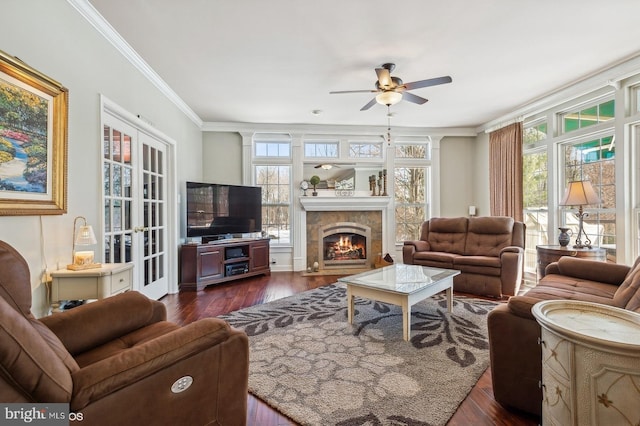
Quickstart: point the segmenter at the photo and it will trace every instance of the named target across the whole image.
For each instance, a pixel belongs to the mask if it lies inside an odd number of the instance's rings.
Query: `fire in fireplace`
[[[320,228],[319,240],[320,244],[319,250],[321,261],[320,266],[322,269],[335,268],[359,268],[364,267],[368,264],[370,248],[371,230],[368,226],[356,223],[346,222],[341,222],[327,225]]]

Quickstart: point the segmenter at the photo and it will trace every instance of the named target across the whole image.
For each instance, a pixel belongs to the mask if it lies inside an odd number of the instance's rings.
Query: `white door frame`
[[[178,270],[179,224],[177,172],[176,149],[176,142],[172,139],[107,98],[101,93],[100,97],[101,109],[101,134],[105,124],[104,114],[109,114],[150,135],[166,145],[167,175],[167,192],[166,196],[167,210],[167,268],[168,290],[169,294],[178,293]],[[140,291],[141,283],[134,281],[132,289]],[[101,207],[101,224],[104,224],[104,206]],[[103,201],[103,191],[101,187],[97,193],[101,194],[101,204]],[[100,241],[105,241],[101,226],[101,234]],[[102,170],[102,156],[101,154],[99,170]]]

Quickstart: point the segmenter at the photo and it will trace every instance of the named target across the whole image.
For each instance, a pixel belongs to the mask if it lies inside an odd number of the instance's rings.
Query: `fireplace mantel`
[[[388,196],[355,196],[339,197],[335,196],[331,197],[328,196],[322,197],[305,196],[307,197],[300,197],[300,202],[305,211],[371,211],[384,210],[389,207],[392,198]]]

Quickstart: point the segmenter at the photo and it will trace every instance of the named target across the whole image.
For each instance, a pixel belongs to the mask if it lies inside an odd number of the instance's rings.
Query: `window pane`
[[[395,152],[396,158],[403,158],[426,159],[430,158],[430,144],[396,144]]]
[[[368,142],[351,142],[349,145],[349,157],[354,158],[382,158],[382,143]]]
[[[337,158],[339,155],[339,146],[338,142],[305,142],[304,147],[305,157],[314,157]]]
[[[565,133],[570,132],[575,130],[611,120],[614,118],[615,102],[614,100],[609,100],[598,104],[588,106],[582,109],[562,114],[563,124],[563,130]]]
[[[426,218],[426,208],[425,185],[426,167],[409,168],[404,167],[394,169],[395,199],[396,242],[401,242],[407,240],[413,240],[419,238],[419,230],[422,223]]]
[[[290,237],[289,233],[290,225],[290,217],[289,219],[291,186],[290,177],[290,166],[278,165],[270,165],[268,166],[260,165],[255,167],[256,179],[256,184],[262,188],[262,209],[263,213],[262,222],[263,230],[269,237],[274,239],[273,244],[290,244]]]

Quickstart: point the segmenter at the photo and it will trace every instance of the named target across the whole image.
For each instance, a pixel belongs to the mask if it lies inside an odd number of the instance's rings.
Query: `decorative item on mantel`
[[[375,175],[369,175],[369,181],[370,189],[372,192],[371,196],[388,196],[387,189],[387,170],[385,169],[379,171],[377,180]],[[376,188],[378,189],[377,194],[376,193]]]
[[[348,180],[344,180],[335,183],[335,195],[338,197],[346,197],[353,196],[354,194],[354,190],[352,181]]]
[[[319,176],[315,175],[309,179],[309,183],[313,186],[313,189],[312,196],[317,196],[318,194],[316,190],[316,186],[320,183],[320,179]]]

